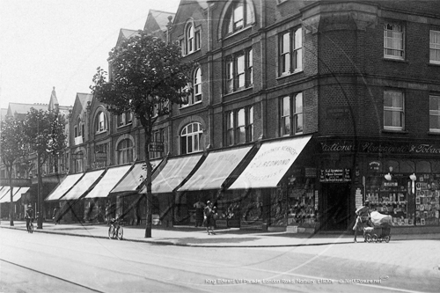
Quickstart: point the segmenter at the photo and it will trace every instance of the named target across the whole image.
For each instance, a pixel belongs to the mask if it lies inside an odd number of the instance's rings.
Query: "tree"
[[[9,182],[10,190],[10,208],[9,212],[10,220],[10,226],[14,226],[13,217],[14,219],[13,198],[12,177],[13,167],[25,154],[25,146],[22,133],[23,129],[21,121],[16,121],[12,116],[7,116],[5,121],[1,125],[1,129],[0,152],[3,163],[6,167],[7,174]]]
[[[147,192],[147,218],[145,238],[151,237],[152,219],[151,169],[148,147],[151,141],[153,125],[159,117],[170,113],[172,104],[183,104],[191,90],[188,86],[189,81],[188,74],[192,68],[192,64],[183,62],[181,58],[181,48],[175,44],[167,44],[159,38],[151,37],[146,31],[138,31],[138,34],[124,41],[119,45],[111,50],[109,59],[111,78],[107,81],[107,73],[99,67],[93,79],[94,84],[91,88],[93,95],[106,106],[109,112],[118,115],[130,110],[140,122],[144,130],[144,151],[147,170],[147,177],[144,182]]]
[[[43,229],[43,202],[41,189],[42,185],[42,167],[50,155],[52,155],[56,157],[55,163],[56,165],[59,154],[66,146],[66,136],[64,132],[64,117],[60,115],[58,109],[50,111],[37,110],[32,107],[26,116],[23,126],[24,139],[29,144],[30,150],[36,154],[37,158],[38,193],[38,199],[37,197],[39,215],[37,225],[39,229]]]

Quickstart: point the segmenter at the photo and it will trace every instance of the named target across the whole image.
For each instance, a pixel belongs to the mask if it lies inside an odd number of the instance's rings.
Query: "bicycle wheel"
[[[32,221],[29,225],[28,230],[29,233],[33,233],[34,229],[34,228]]]
[[[123,229],[122,227],[118,227],[117,232],[117,238],[118,240],[122,240],[123,238]]]
[[[108,234],[108,238],[110,239],[114,238],[114,226],[112,225],[110,226],[109,227]]]

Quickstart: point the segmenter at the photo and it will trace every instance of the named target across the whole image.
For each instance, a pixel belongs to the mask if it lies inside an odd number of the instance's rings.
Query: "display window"
[[[318,199],[316,195],[315,196],[314,184],[311,184],[311,179],[299,178],[294,181],[295,182],[290,182],[287,189],[287,197],[288,207],[287,224],[290,225],[309,226],[313,226],[317,220]]]

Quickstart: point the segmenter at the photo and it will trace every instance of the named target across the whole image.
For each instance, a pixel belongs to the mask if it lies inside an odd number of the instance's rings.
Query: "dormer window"
[[[241,30],[247,27],[254,22],[253,9],[252,5],[250,0],[239,0],[241,1],[236,1],[231,4],[226,14],[226,20],[225,18],[226,23],[225,32],[226,35],[232,34]]]

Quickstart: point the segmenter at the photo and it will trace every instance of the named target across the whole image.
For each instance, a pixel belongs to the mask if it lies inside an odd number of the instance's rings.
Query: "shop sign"
[[[98,161],[103,161],[107,160],[107,153],[101,152],[96,152],[95,155],[95,160]]]
[[[438,145],[427,143],[400,143],[361,141],[356,143],[352,141],[328,141],[326,142],[322,142],[321,145],[322,152],[356,152],[373,153],[396,154],[440,154],[440,145]]]
[[[152,152],[164,152],[164,143],[160,142],[151,142],[149,145],[149,151]]]
[[[369,169],[372,171],[379,171],[381,166],[381,163],[376,161],[372,161],[374,162],[370,162],[369,165]]]
[[[351,180],[351,170],[349,169],[321,169],[320,172],[320,182],[350,182]]]

